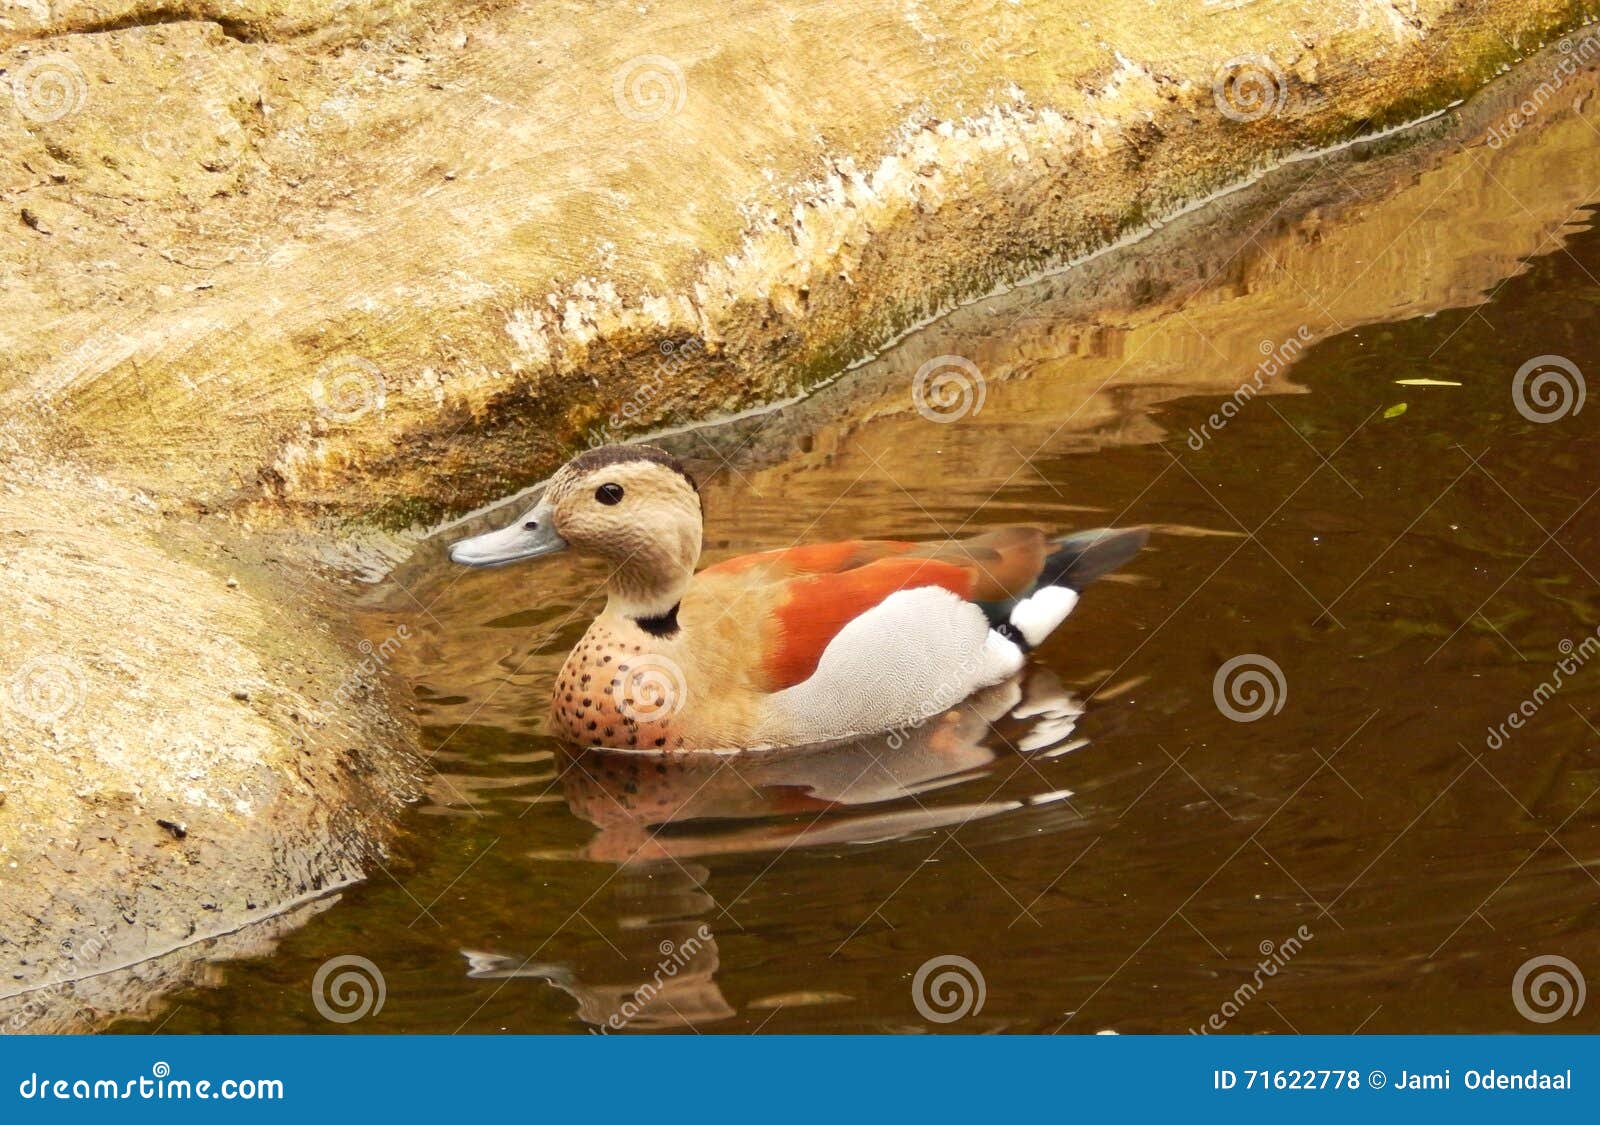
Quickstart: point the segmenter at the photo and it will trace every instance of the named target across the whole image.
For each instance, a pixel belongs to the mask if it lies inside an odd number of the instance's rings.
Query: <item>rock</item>
[[[1570,0],[1420,0],[1410,5],[1206,4],[1112,0],[1071,16],[1050,0],[811,6],[804,17],[701,0],[694,19],[675,6],[633,13],[486,8],[310,2],[179,5],[196,19],[134,27],[142,0],[57,10],[53,38],[24,40],[0,57],[9,72],[30,66],[28,113],[0,116],[1,188],[73,208],[81,227],[10,264],[29,282],[0,289],[0,347],[30,376],[0,391],[0,407],[16,411],[43,390],[54,411],[36,419],[47,443],[68,445],[141,487],[218,510],[264,507],[401,528],[466,509],[540,478],[578,444],[784,396],[829,374],[935,308],[1049,262],[1088,251],[1293,149],[1330,143],[1445,105],[1583,14]],[[203,304],[186,287],[210,281]]]
[[[7,784],[0,829],[0,944],[8,971],[23,954],[28,962],[0,994],[0,1013],[33,1013],[13,1030],[87,1028],[58,1007],[59,984],[189,947],[197,936],[225,933],[299,899],[313,886],[331,886],[360,877],[411,787],[410,725],[390,716],[382,686],[329,712],[309,758],[291,710],[327,709],[360,650],[322,585],[256,567],[249,591],[229,590],[215,569],[213,533],[132,505],[129,491],[63,464],[0,459],[0,475],[17,487],[0,491],[0,540],[8,562],[0,587],[6,644],[0,648],[0,771]],[[181,826],[201,814],[208,820],[205,838],[188,837],[183,854],[147,846],[151,821]],[[307,670],[250,707],[228,701],[240,676],[269,683],[289,660]],[[358,777],[340,764],[351,751],[362,751],[372,768]],[[145,811],[181,803],[185,815]],[[17,526],[35,530],[28,538],[8,538]],[[253,558],[250,542],[239,543],[239,557]]]

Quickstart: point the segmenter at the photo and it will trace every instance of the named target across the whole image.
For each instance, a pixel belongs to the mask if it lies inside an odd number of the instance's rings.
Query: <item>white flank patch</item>
[[[1017,645],[993,632],[981,608],[940,587],[900,590],[846,625],[826,646],[815,672],[806,681],[773,694],[763,741],[791,745],[923,723],[953,707],[976,690],[1004,680],[1022,667],[1025,657]]]
[[[1038,645],[1066,619],[1078,602],[1078,593],[1064,586],[1046,586],[1018,603],[1011,611],[1010,623],[1018,629],[1031,647]]]

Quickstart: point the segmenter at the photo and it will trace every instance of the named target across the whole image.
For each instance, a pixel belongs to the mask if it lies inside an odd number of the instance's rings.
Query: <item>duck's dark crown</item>
[[[632,462],[647,462],[661,465],[679,474],[698,492],[698,484],[677,457],[657,447],[641,444],[625,445],[605,445],[588,450],[575,457],[567,464],[576,473],[585,473],[597,469]]]

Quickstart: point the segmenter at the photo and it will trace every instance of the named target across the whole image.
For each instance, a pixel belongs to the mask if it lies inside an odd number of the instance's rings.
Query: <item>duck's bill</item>
[[[555,530],[548,512],[537,508],[506,528],[490,532],[457,542],[450,547],[450,559],[459,564],[476,567],[500,566],[545,556],[564,550],[569,545]]]

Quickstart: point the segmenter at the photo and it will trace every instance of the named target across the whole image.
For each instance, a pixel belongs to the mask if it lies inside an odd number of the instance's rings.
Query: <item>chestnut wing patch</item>
[[[768,691],[780,690],[808,679],[815,671],[825,648],[844,626],[897,591],[930,586],[941,587],[963,598],[969,597],[974,584],[972,570],[959,564],[931,559],[889,557],[838,573],[810,575],[789,580],[774,612],[778,625],[776,646],[764,663]]]
[[[839,542],[807,545],[734,557],[707,567],[702,573],[722,575],[742,574],[760,570],[775,578],[801,575],[841,573],[883,558],[897,556],[913,550],[918,545],[910,542],[849,540]]]

